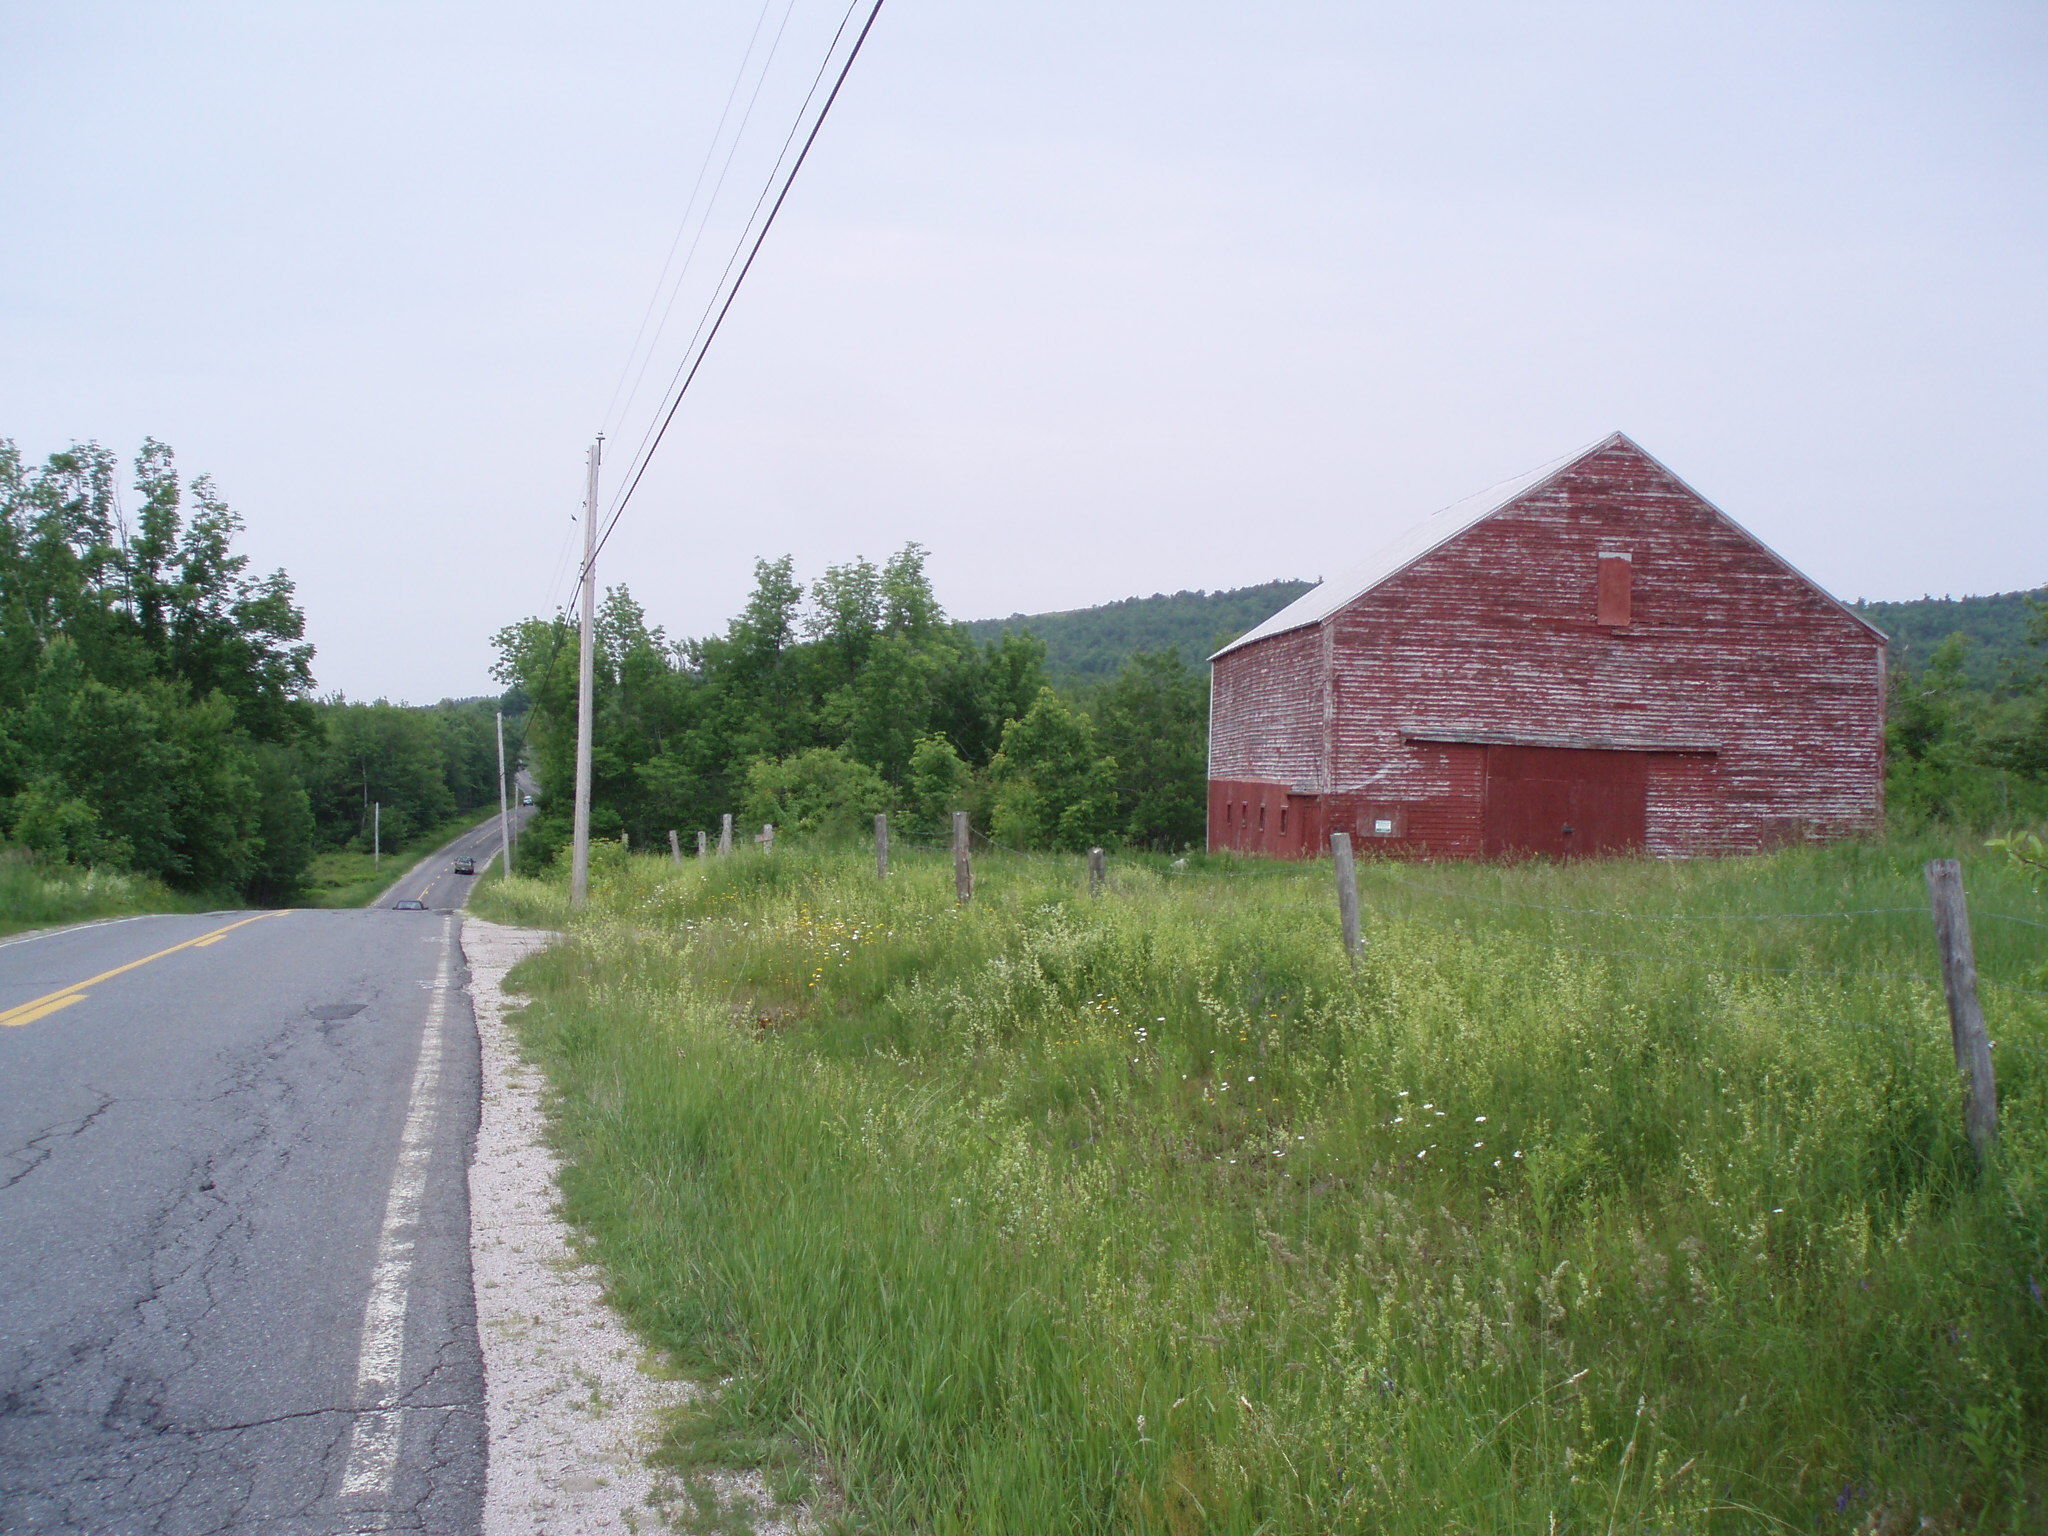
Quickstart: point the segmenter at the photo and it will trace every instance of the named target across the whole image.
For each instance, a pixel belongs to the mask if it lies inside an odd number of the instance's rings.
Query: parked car
[[[473,858],[464,857],[456,859],[453,866],[453,872],[459,875],[473,875],[475,871],[475,863]]]

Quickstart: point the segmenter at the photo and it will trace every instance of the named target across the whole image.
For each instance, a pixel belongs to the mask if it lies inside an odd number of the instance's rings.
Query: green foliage
[[[965,628],[978,640],[989,641],[1008,631],[1034,636],[1044,644],[1047,665],[1055,682],[1063,686],[1110,677],[1135,653],[1176,651],[1193,664],[1268,618],[1311,588],[1312,582],[1281,580],[1226,591],[1189,591],[1130,598],[1092,608],[971,622]]]
[[[2014,663],[2006,668],[2006,682],[1988,691],[1970,683],[1971,639],[1956,632],[1934,647],[1924,669],[1894,668],[1886,732],[1888,802],[1894,820],[1910,828],[1937,822],[1983,829],[2048,817],[2048,660],[2037,660],[2029,670]],[[2034,647],[2048,641],[2048,616],[2037,608],[2027,637]]]
[[[919,739],[911,754],[905,800],[907,830],[913,835],[929,838],[950,835],[950,818],[953,811],[978,809],[973,773],[950,741],[942,735],[927,735]]]
[[[1963,681],[1974,690],[1989,691],[2011,682],[2015,674],[2031,671],[2035,659],[2029,650],[2031,626],[2038,624],[2039,604],[2048,597],[2048,586],[2029,591],[1957,598],[1925,597],[1917,601],[1857,603],[1852,610],[1891,636],[1890,659],[1894,668],[1917,672],[1930,667],[1935,650],[1952,635],[1963,634],[1968,643],[1963,660]]]
[[[303,808],[290,786],[294,748],[310,728],[310,649],[284,573],[255,577],[232,545],[243,524],[204,476],[184,485],[166,445],[147,440],[133,465],[140,504],[132,529],[119,514],[114,456],[95,444],[79,445],[30,470],[11,442],[0,441],[0,833],[50,859],[126,870],[185,890],[274,895],[288,890],[311,849]]]
[[[995,839],[1023,848],[1083,849],[1109,839],[1114,834],[1116,811],[1116,763],[1098,752],[1092,721],[1071,709],[1051,688],[1045,687],[1023,717],[1004,729],[1001,748],[988,770],[994,797],[992,820]]]
[[[751,795],[750,764],[794,760],[821,749],[866,769],[896,797],[909,790],[919,741],[943,735],[970,769],[985,767],[1007,722],[1024,712],[1044,679],[1042,646],[1017,636],[978,645],[942,614],[925,573],[925,551],[912,543],[879,567],[861,560],[828,569],[806,594],[789,558],[756,562],[754,592],[722,636],[678,642],[651,626],[626,589],[612,589],[602,607],[594,672],[593,829],[599,835],[627,831],[636,843],[662,843],[668,830],[712,829]],[[498,633],[496,676],[532,701],[529,759],[551,796],[523,842],[522,869],[543,871],[568,835],[566,792],[573,779],[577,639],[567,624],[530,619]]]
[[[1065,702],[1047,692],[1045,642],[1007,629],[979,644],[943,614],[924,574],[925,551],[912,543],[879,567],[862,559],[828,569],[806,593],[789,558],[757,562],[755,591],[721,637],[676,643],[651,626],[627,590],[613,588],[600,611],[594,672],[593,835],[660,845],[670,828],[689,836],[736,808],[745,821],[846,829],[881,805],[894,806],[913,836],[945,836],[952,810],[996,816],[995,836],[1022,846],[1053,848],[1105,843],[1177,849],[1201,842],[1205,809],[1207,689],[1200,673],[1174,652],[1139,653],[1089,695]],[[573,779],[576,638],[568,624],[530,619],[498,633],[496,677],[533,706],[527,756],[551,795],[521,841],[520,870],[545,873],[570,837],[567,789]]]
[[[207,898],[178,892],[145,877],[118,872],[103,864],[84,865],[52,861],[21,847],[0,847],[0,934],[148,912],[205,910]]]
[[[1104,749],[1116,762],[1117,800],[1124,840],[1133,845],[1171,852],[1202,845],[1206,839],[1208,690],[1206,676],[1188,665],[1177,651],[1132,653],[1116,676],[1093,695],[1090,702]]]
[[[945,856],[904,856],[881,882],[863,855],[784,851],[677,870],[660,857],[617,861],[572,920],[556,886],[516,880],[483,893],[489,913],[573,927],[513,977],[532,994],[521,1028],[552,1080],[567,1214],[587,1232],[611,1295],[651,1342],[716,1382],[710,1429],[763,1444],[804,1437],[865,1529],[952,1532],[1326,1533],[2037,1530],[2048,1511],[2048,1227],[2048,1005],[2008,984],[2039,958],[2038,930],[1990,916],[2032,910],[2021,871],[1980,859],[1967,867],[2004,1112],[2000,1160],[1981,1177],[1967,1148],[1919,865],[1956,848],[1928,842],[1801,849],[1744,860],[1434,868],[1362,864],[1366,954],[1354,968],[1338,944],[1327,865],[1260,864],[1200,875],[1120,860],[1104,898],[1090,900],[1079,862],[980,856],[975,902],[957,909]]]
[[[893,797],[890,787],[875,770],[834,748],[815,748],[781,759],[758,759],[748,767],[741,817],[748,824],[774,824],[779,832],[830,840],[851,837],[871,830],[874,816],[890,809]]]

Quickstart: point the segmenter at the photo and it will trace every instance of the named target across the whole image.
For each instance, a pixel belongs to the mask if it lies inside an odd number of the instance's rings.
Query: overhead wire
[[[615,424],[615,407],[620,421],[630,412],[691,268],[774,63],[797,0],[785,0],[782,17],[754,83],[710,193],[699,212],[697,198],[731,117],[732,107],[748,75],[750,63],[774,0],[764,1],[693,184],[685,208],[605,412],[606,429]],[[696,214],[696,231],[672,286],[668,278],[677,252]],[[648,323],[667,288],[668,297],[651,337],[647,335]],[[622,406],[619,399],[629,373],[634,377]],[[633,367],[635,356],[640,359],[637,373]]]
[[[802,128],[805,117],[826,74],[861,0],[849,0],[849,4],[840,21],[817,72],[787,135],[746,223],[742,225],[741,234],[712,293],[710,298],[671,381],[672,396],[665,412],[657,412],[658,428],[650,426],[649,434],[643,434],[642,445],[631,464],[631,478],[625,490],[614,503],[602,532],[598,536],[590,557],[579,563],[578,578],[574,590],[580,591],[584,583],[590,580],[596,556],[604,547],[645,474],[646,470],[675,416],[709,349],[731,308],[765,240],[817,138],[879,14],[885,0],[873,0],[865,20],[851,47],[847,52],[829,93],[812,121],[809,133],[805,136],[802,147],[781,178],[781,187],[752,241],[751,248],[747,247],[746,237],[770,192],[774,190],[776,178],[788,154],[789,148]],[[539,680],[543,682],[551,676],[567,633],[567,603],[565,602],[550,616],[549,623],[554,632],[554,638],[548,656],[541,669]],[[739,132],[744,133],[745,122],[749,120],[775,50],[778,46],[794,6],[794,0],[790,0],[768,57],[758,78]],[[517,753],[523,750],[529,722],[534,711],[534,703],[530,698],[528,712],[520,719],[513,763],[518,763]],[[727,109],[737,92],[739,80],[744,78],[746,57],[751,56],[754,39],[750,39],[748,55],[743,56],[741,72],[728,96]],[[723,186],[723,179],[738,145],[740,134],[735,134],[728,152],[725,167],[721,169],[719,187]],[[601,515],[596,505],[586,502],[583,516],[594,519]],[[737,276],[733,276],[734,264],[742,247],[748,250],[743,264],[739,266]],[[763,10],[756,24],[755,39],[766,16],[770,0],[764,0]],[[716,152],[717,138],[715,133],[712,145],[707,152],[705,165],[708,166],[710,158]],[[637,335],[634,350],[629,352],[626,367],[631,368],[634,351],[638,351],[639,341]],[[682,228],[687,228],[689,214],[686,208],[684,223],[679,228],[677,239],[679,243]],[[711,202],[706,202],[704,224],[708,223]],[[682,279],[679,273],[675,291],[679,293]],[[709,318],[708,331],[706,327],[707,317],[712,317],[714,305],[716,309],[715,318]],[[650,342],[647,357],[651,359],[653,346]],[[721,291],[724,295],[722,305],[717,298]],[[704,225],[700,224],[698,239],[702,236]],[[643,313],[642,328],[643,333],[647,317]],[[618,386],[615,385],[613,403],[617,398]],[[665,308],[662,325],[666,324],[667,312]],[[716,200],[718,190],[714,189],[712,203]],[[636,378],[634,393],[638,391],[638,379]],[[673,306],[674,296],[672,292],[669,304]],[[685,271],[691,258],[686,257]],[[608,403],[607,416],[613,407]],[[642,375],[647,365],[643,360]],[[691,257],[696,248],[693,241]],[[670,254],[672,259],[674,247],[673,242]],[[703,173],[700,167],[699,183]],[[658,282],[656,294],[661,290]],[[551,606],[553,583],[551,582]],[[725,119],[722,114],[721,126]]]
[[[880,13],[884,0],[875,0],[810,128],[738,270],[717,307],[716,314],[694,348],[694,359],[686,352],[687,367],[652,438],[640,453],[624,489],[615,501],[590,559],[601,553],[631,501],[728,315],[828,116]],[[834,49],[861,0],[853,0],[834,37]]]

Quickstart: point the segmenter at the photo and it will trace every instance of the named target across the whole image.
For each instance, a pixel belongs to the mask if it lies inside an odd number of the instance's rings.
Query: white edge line
[[[350,1446],[340,1491],[343,1501],[379,1503],[393,1493],[403,1419],[400,1401],[407,1317],[420,1221],[438,1111],[452,945],[444,942],[432,1000],[428,1009],[360,1331]]]

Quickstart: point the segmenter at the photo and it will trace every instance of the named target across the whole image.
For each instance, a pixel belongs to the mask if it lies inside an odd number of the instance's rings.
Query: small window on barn
[[[1234,803],[1225,802],[1225,819],[1227,828],[1234,824]]]
[[[1284,836],[1288,829],[1288,809],[1284,804],[1280,811],[1278,830]]]
[[[1258,829],[1262,834],[1265,829],[1266,817],[1266,805],[1262,802],[1259,807],[1258,814]]]
[[[1597,585],[1597,624],[1609,627],[1625,627],[1632,623],[1632,556],[1626,552],[1604,551],[1599,555]]]

